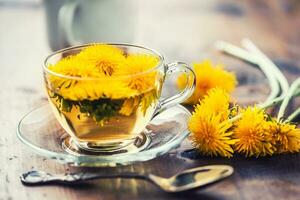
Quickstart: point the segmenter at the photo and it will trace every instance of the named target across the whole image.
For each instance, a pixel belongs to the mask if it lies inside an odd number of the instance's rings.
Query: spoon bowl
[[[194,189],[208,185],[221,180],[231,175],[234,171],[232,167],[227,165],[209,165],[211,166],[206,166],[189,169],[181,172],[169,178],[164,178],[150,174],[149,177],[152,181],[162,189],[165,191],[170,192],[179,192],[186,191]]]

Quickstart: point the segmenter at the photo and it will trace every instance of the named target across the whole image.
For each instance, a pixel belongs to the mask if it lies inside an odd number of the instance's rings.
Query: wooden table
[[[262,199],[266,200],[281,199],[300,199],[300,154],[285,155],[263,158],[245,158],[238,156],[230,159],[203,157],[192,153],[186,154],[190,159],[180,157],[181,149],[153,160],[128,166],[109,169],[93,169],[103,173],[133,171],[137,172],[144,171],[151,172],[163,176],[167,176],[186,168],[208,164],[230,164],[236,169],[235,174],[230,178],[220,183],[196,192],[178,195],[167,195],[154,186],[146,182],[135,180],[107,180],[95,181],[76,186],[59,186],[25,187],[19,182],[19,174],[29,169],[38,169],[57,173],[78,170],[68,166],[64,166],[38,156],[18,141],[15,133],[18,120],[29,110],[37,106],[45,103],[45,93],[43,88],[41,64],[45,56],[50,53],[46,35],[43,3],[38,0],[8,1],[0,1],[0,102],[0,125],[1,129],[0,144],[0,200],[24,199],[60,199],[167,199]],[[202,59],[215,40],[222,39],[238,44],[241,39],[245,36],[249,37],[282,68],[291,81],[300,74],[300,2],[296,0],[288,0],[284,1],[276,0],[263,1],[255,0],[240,1],[228,0],[212,0],[208,1],[190,0],[186,1],[172,0],[161,1],[157,0],[140,1],[136,37],[136,43],[154,48],[164,54],[168,61],[178,60],[190,62]]]

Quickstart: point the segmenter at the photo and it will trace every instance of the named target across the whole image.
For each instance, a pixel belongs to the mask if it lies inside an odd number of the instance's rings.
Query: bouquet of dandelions
[[[237,47],[225,42],[217,42],[217,48],[226,53],[239,58],[256,65],[265,73],[270,85],[271,91],[267,99],[263,102],[259,104],[242,108],[239,105],[230,103],[230,97],[229,93],[235,88],[237,82],[234,74],[226,71],[220,66],[215,67],[208,60],[193,66],[197,78],[196,87],[193,95],[185,103],[195,105],[195,109],[189,121],[188,125],[191,135],[192,144],[201,154],[213,156],[232,157],[234,153],[239,153],[247,156],[253,156],[257,157],[283,153],[294,153],[300,151],[300,130],[296,125],[291,122],[300,112],[300,108],[296,109],[289,117],[284,116],[285,111],[291,98],[300,94],[300,77],[289,86],[288,82],[279,69],[249,40],[245,39],[242,43],[247,50]],[[281,103],[277,118],[272,117],[266,112],[266,108],[271,107]],[[186,78],[182,76],[177,79],[177,84],[180,89],[183,86]]]

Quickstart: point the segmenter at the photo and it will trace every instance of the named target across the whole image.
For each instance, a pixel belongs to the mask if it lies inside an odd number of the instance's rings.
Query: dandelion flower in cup
[[[131,54],[126,58],[126,62],[124,67],[120,69],[118,73],[121,75],[133,75],[130,79],[124,81],[128,82],[128,86],[132,89],[136,90],[140,92],[145,92],[145,91],[154,87],[156,78],[154,77],[158,74],[154,71],[150,72],[147,72],[149,70],[157,66],[159,62],[159,60],[156,56],[140,54]],[[146,72],[145,74],[139,75],[134,76],[135,74],[144,73],[142,72]]]
[[[268,123],[266,120],[267,116],[264,111],[256,107],[248,107],[241,112],[242,116],[235,124],[234,132],[234,136],[237,140],[234,146],[234,150],[247,156],[257,156],[255,157],[262,156],[271,155],[275,152],[275,147],[273,146],[272,135],[268,130]]]
[[[217,156],[218,155],[225,157],[231,157],[233,153],[232,145],[237,141],[231,137],[233,133],[231,130],[232,124],[228,119],[226,119],[229,113],[228,109],[229,107],[229,96],[221,89],[215,89],[211,90],[201,103],[196,106],[194,111],[189,121],[189,129],[191,132],[191,139],[193,144],[202,154],[211,156],[213,155]],[[217,106],[220,101],[220,107]],[[224,98],[219,98],[223,95]]]
[[[118,79],[111,79],[109,85],[107,84],[108,78],[113,78],[111,72],[124,65],[125,59],[121,50],[115,47],[107,45],[93,45],[87,47],[78,54],[67,57],[62,59],[55,64],[47,67],[52,71],[58,74],[63,75],[81,78],[97,78],[92,80],[64,78],[64,77],[48,74],[49,80],[49,86],[55,90],[58,94],[67,99],[76,101],[85,99],[94,100],[104,97],[113,98],[120,98],[127,97],[135,91],[131,89],[128,86]],[[113,70],[110,70],[104,66],[111,66]]]
[[[275,141],[276,151],[278,153],[292,153],[299,152],[300,150],[300,129],[297,128],[296,125],[290,124],[286,122],[279,122],[275,120],[271,120],[269,123],[269,130],[272,134]]]
[[[84,62],[84,61],[80,59],[75,55],[76,56],[69,56],[65,58],[60,60],[54,65],[51,65],[47,68],[50,70],[58,74],[63,75],[75,77],[79,77],[83,78],[88,77],[92,77],[96,78],[101,76],[98,71],[92,64]]]
[[[139,98],[137,97],[132,97],[134,98],[129,98],[125,100],[119,112],[121,114],[126,116],[130,116],[135,109],[136,109],[138,105],[139,107]]]
[[[235,88],[237,84],[237,82],[236,78],[234,74],[223,69],[223,66],[219,65],[214,66],[211,61],[207,60],[203,61],[204,62],[194,64],[193,67],[196,77],[196,86],[193,95],[184,103],[191,104],[197,104],[199,100],[203,98],[208,92],[211,89],[217,87],[222,88],[227,92],[232,92]],[[177,85],[179,89],[183,89],[186,85],[187,79],[186,75],[180,75],[177,80]]]
[[[84,49],[78,54],[78,58],[82,60],[87,63],[90,63],[96,67],[99,71],[101,73],[107,76],[111,76],[123,65],[125,61],[125,57],[123,54],[122,50],[118,48],[111,45],[101,44],[97,44],[89,46],[88,47]]]
[[[79,59],[75,56],[70,56],[58,61],[55,65],[51,65],[47,68],[51,71],[61,75],[76,77],[81,78],[91,77],[96,78],[101,77],[98,71],[94,66]],[[81,89],[85,87],[89,87],[86,82],[75,80],[76,79],[66,78],[50,74],[47,74],[49,82],[48,83],[49,87],[53,88],[62,96],[68,99],[73,100],[77,100],[89,96],[87,93],[87,90]]]

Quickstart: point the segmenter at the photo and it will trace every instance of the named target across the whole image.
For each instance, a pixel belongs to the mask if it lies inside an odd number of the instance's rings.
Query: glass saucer
[[[52,113],[51,107],[47,104],[30,112],[23,117],[18,124],[17,133],[18,138],[25,144],[33,149],[37,153],[48,158],[53,159],[65,164],[70,164],[74,166],[109,167],[108,166],[126,165],[136,162],[149,160],[164,154],[174,148],[178,147],[183,140],[188,136],[187,121],[191,114],[187,109],[180,105],[177,105],[162,112],[156,115],[134,143],[137,145],[127,149],[127,151],[112,155],[101,155],[89,153],[76,149],[72,149],[72,140],[69,136],[63,129]]]

